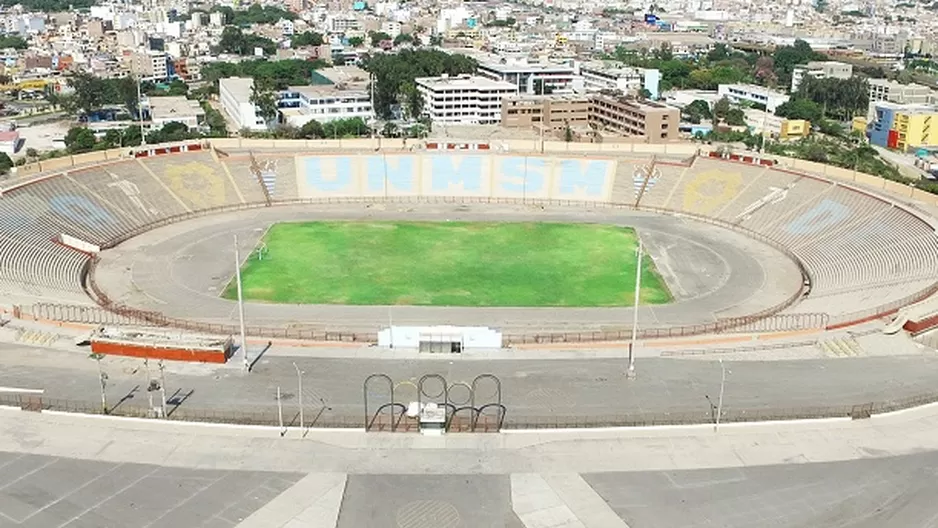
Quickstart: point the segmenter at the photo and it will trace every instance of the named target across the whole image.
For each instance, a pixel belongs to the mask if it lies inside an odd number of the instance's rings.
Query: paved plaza
[[[836,527],[938,527],[938,507],[932,498],[938,469],[938,408],[933,406],[865,420],[728,426],[715,433],[711,427],[450,436],[437,438],[398,434],[290,430],[283,438],[273,430],[73,416],[0,409],[0,528],[88,527],[391,528],[542,528],[555,527],[610,528],[729,527],[775,526],[790,528]]]

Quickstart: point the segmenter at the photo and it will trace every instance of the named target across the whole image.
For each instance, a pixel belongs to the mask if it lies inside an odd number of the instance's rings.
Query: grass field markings
[[[269,302],[332,304],[397,304],[479,306],[626,306],[632,304],[637,234],[630,228],[594,224],[450,222],[315,222],[274,224],[262,240],[270,250],[266,260],[249,259],[242,273],[247,298]],[[650,259],[644,259],[642,272],[643,286],[640,298],[647,303],[667,302],[671,297]],[[231,283],[223,295],[232,299],[234,287]]]

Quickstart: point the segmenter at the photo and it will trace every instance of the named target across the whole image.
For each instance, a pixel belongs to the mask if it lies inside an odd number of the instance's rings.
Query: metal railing
[[[709,224],[734,230],[773,247],[796,263],[804,279],[798,289],[780,303],[746,316],[721,319],[710,323],[649,328],[640,328],[639,335],[642,339],[689,336],[730,331],[734,329],[764,327],[774,331],[803,329],[821,316],[817,314],[772,317],[799,300],[804,294],[810,276],[802,262],[787,248],[765,236],[731,223],[707,217],[659,208],[638,207],[628,204],[571,200],[444,196],[416,197],[379,197],[344,197],[278,201],[275,205],[314,204],[312,205],[393,203],[414,204],[469,204],[473,203],[615,209],[647,211],[690,218]],[[160,312],[140,309],[114,302],[96,283],[94,272],[98,262],[97,256],[90,260],[83,274],[83,283],[87,292],[101,307],[121,318],[145,325],[177,328],[201,333],[218,334],[231,334],[239,332],[237,326],[232,324],[211,323],[169,316]],[[257,337],[330,341],[373,342],[377,339],[377,328],[372,332],[333,331],[261,326],[246,327],[247,334]],[[625,339],[630,329],[617,331],[536,333],[510,334],[503,336],[503,343],[508,344],[604,341]],[[245,210],[266,207],[266,202],[220,206],[165,218],[133,230],[102,244],[102,248],[110,248],[147,231],[170,224],[215,213]]]
[[[547,429],[711,424],[716,421],[716,407],[668,412],[648,412],[638,411],[626,413],[589,415],[583,414],[519,415],[513,412],[509,403],[507,414],[500,425],[502,429]],[[823,406],[743,408],[724,407],[719,423],[730,423],[835,418],[863,419],[875,415],[938,402],[938,391],[900,398],[877,401],[862,401],[854,404]],[[280,422],[278,411],[275,407],[248,411],[242,410],[206,409],[172,406],[168,409],[166,419],[171,421],[217,423],[244,425],[278,426]],[[31,395],[0,394],[0,406],[13,407],[35,412],[52,411],[104,415],[100,402],[70,400]],[[364,429],[360,412],[353,415],[320,416],[304,425],[314,428],[335,428]],[[118,403],[105,414],[117,417],[157,418],[148,408]],[[292,411],[284,416],[284,426],[299,426]],[[397,431],[413,431],[414,427],[397,427]],[[460,426],[450,430],[454,432],[467,429]],[[391,430],[377,426],[374,430]],[[482,431],[491,430],[483,426]]]

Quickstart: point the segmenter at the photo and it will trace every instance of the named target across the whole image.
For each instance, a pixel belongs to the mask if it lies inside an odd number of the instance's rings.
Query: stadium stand
[[[656,208],[663,208],[672,194],[678,187],[683,180],[685,175],[692,168],[670,162],[666,163],[658,162],[655,166],[654,170],[657,176],[654,180],[649,182],[638,204],[642,206]],[[633,193],[625,203],[635,203],[635,196],[633,191]],[[631,173],[624,177],[631,181],[633,177]]]
[[[242,202],[235,184],[227,175],[223,168],[209,152],[200,152],[157,156],[136,159],[147,173],[157,178],[191,210],[207,209]]]
[[[707,215],[759,233],[789,248],[804,264],[812,280],[810,295],[787,312],[845,314],[867,307],[892,303],[930,287],[938,276],[938,238],[930,224],[889,201],[842,184],[774,168],[698,157],[689,165],[656,160],[650,178],[646,175],[650,160],[620,159],[604,199],[622,204]],[[56,242],[63,233],[94,245],[102,245],[152,223],[192,211],[268,200],[287,201],[299,198],[296,156],[309,155],[292,152],[229,152],[219,158],[214,151],[206,151],[156,155],[49,175],[0,194],[0,294],[13,298],[88,303],[79,280],[88,255]]]

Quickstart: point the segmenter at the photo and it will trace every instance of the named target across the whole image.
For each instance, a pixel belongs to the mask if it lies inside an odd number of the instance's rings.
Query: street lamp
[[[724,393],[727,370],[726,369],[722,359],[720,359],[719,362],[721,369],[721,382],[717,410],[717,414],[715,420],[715,424],[714,431],[717,432],[718,430],[722,414],[722,410]]]
[[[636,345],[637,337],[638,312],[640,297],[640,291],[643,251],[643,243],[639,236],[639,243],[637,251],[637,257],[636,274],[634,295],[633,318],[631,336],[629,347],[628,369],[627,376],[630,380],[635,377],[634,354],[634,349]]]
[[[301,430],[305,429],[304,415],[303,396],[302,376],[303,372],[299,368],[295,362],[292,363],[296,371],[298,379],[298,397],[300,424]]]
[[[101,398],[102,414],[108,414],[108,409],[106,397],[106,390],[108,375],[103,370],[101,362],[105,355],[98,353],[93,353],[89,356],[96,361],[98,366],[101,392]]]
[[[250,370],[250,365],[248,359],[245,327],[244,322],[244,309],[241,274],[240,269],[241,265],[239,248],[237,235],[234,235],[234,242],[235,262],[237,290],[239,321],[242,354],[243,362],[243,372],[247,374]]]

